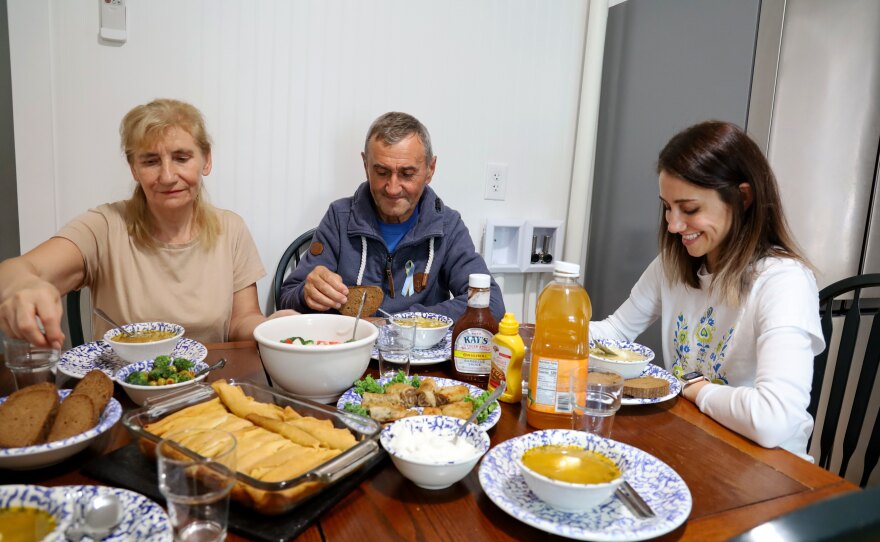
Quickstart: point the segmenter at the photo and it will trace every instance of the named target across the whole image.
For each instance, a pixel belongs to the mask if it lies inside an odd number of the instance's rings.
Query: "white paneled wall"
[[[118,145],[118,123],[129,108],[159,96],[190,100],[204,112],[214,141],[214,171],[205,181],[213,203],[241,214],[250,227],[270,276],[284,247],[301,232],[317,224],[331,200],[349,195],[364,177],[360,156],[367,127],[376,116],[393,109],[417,115],[430,129],[439,164],[432,186],[449,205],[461,212],[479,247],[485,218],[565,218],[571,173],[587,11],[587,0],[302,0],[128,0],[128,42],[118,46],[98,40],[99,5],[96,0],[8,0],[22,250],[28,250],[51,235],[70,218],[100,203],[126,198],[134,185]],[[509,163],[507,201],[483,200],[486,162]],[[523,282],[520,275],[501,277],[507,305],[521,317]],[[269,297],[271,276],[258,283],[262,302]]]

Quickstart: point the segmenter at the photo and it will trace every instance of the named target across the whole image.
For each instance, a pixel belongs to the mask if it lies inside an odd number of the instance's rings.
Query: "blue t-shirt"
[[[415,225],[419,212],[418,205],[409,219],[402,223],[391,224],[385,223],[380,219],[378,221],[380,233],[388,248],[389,252],[393,253],[399,243],[405,235]]]

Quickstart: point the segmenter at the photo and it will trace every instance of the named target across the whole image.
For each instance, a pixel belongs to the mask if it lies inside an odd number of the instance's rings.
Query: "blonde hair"
[[[153,146],[172,128],[179,128],[191,135],[205,158],[211,154],[211,141],[205,127],[204,119],[199,110],[190,104],[181,101],[169,99],[157,99],[147,104],[137,106],[126,114],[120,125],[121,147],[130,166],[134,163],[136,153]],[[146,196],[140,184],[137,182],[132,197],[126,202],[125,215],[129,234],[140,245],[151,248],[156,246],[156,242],[151,233],[153,226],[153,218],[148,208]],[[216,242],[221,230],[218,215],[208,201],[201,183],[194,202],[194,219],[200,241],[205,248],[212,248]]]

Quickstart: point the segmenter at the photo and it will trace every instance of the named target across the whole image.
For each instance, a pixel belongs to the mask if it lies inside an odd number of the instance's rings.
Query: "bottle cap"
[[[576,277],[580,276],[580,265],[575,263],[566,262],[557,260],[555,264],[554,271],[554,275],[569,277]]]
[[[506,312],[501,320],[498,325],[499,333],[506,335],[514,335],[518,334],[519,330],[519,325],[515,317],[514,313],[510,312]]]
[[[469,287],[474,288],[489,288],[491,283],[490,275],[486,274],[469,274]]]

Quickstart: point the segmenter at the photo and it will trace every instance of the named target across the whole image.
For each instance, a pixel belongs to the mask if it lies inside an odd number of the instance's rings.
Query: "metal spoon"
[[[94,540],[100,540],[110,534],[123,518],[123,508],[118,497],[114,494],[96,494],[85,507],[81,520],[67,529],[65,533],[68,539],[78,542],[83,536],[87,536]]]
[[[101,318],[116,328],[120,330],[124,334],[129,337],[133,337],[135,335],[128,331],[122,326],[117,323],[106,314],[102,309],[98,308],[94,308],[94,313]]]
[[[598,341],[595,341],[596,347],[604,353],[613,357],[617,357],[620,355],[612,349],[606,345]]]
[[[226,362],[225,358],[221,358],[219,361],[200,370],[194,374],[193,379],[195,379],[213,370],[222,368],[225,366]]]
[[[492,392],[485,402],[476,409],[474,411],[464,424],[462,424],[456,432],[452,441],[453,444],[457,442],[458,437],[462,434],[467,426],[475,421],[479,414],[481,413],[497,400],[506,389],[506,382],[502,381],[498,387]]]
[[[346,342],[351,342],[355,340],[356,330],[364,307],[366,295],[367,291],[364,291],[360,303],[353,329],[351,339]]]

